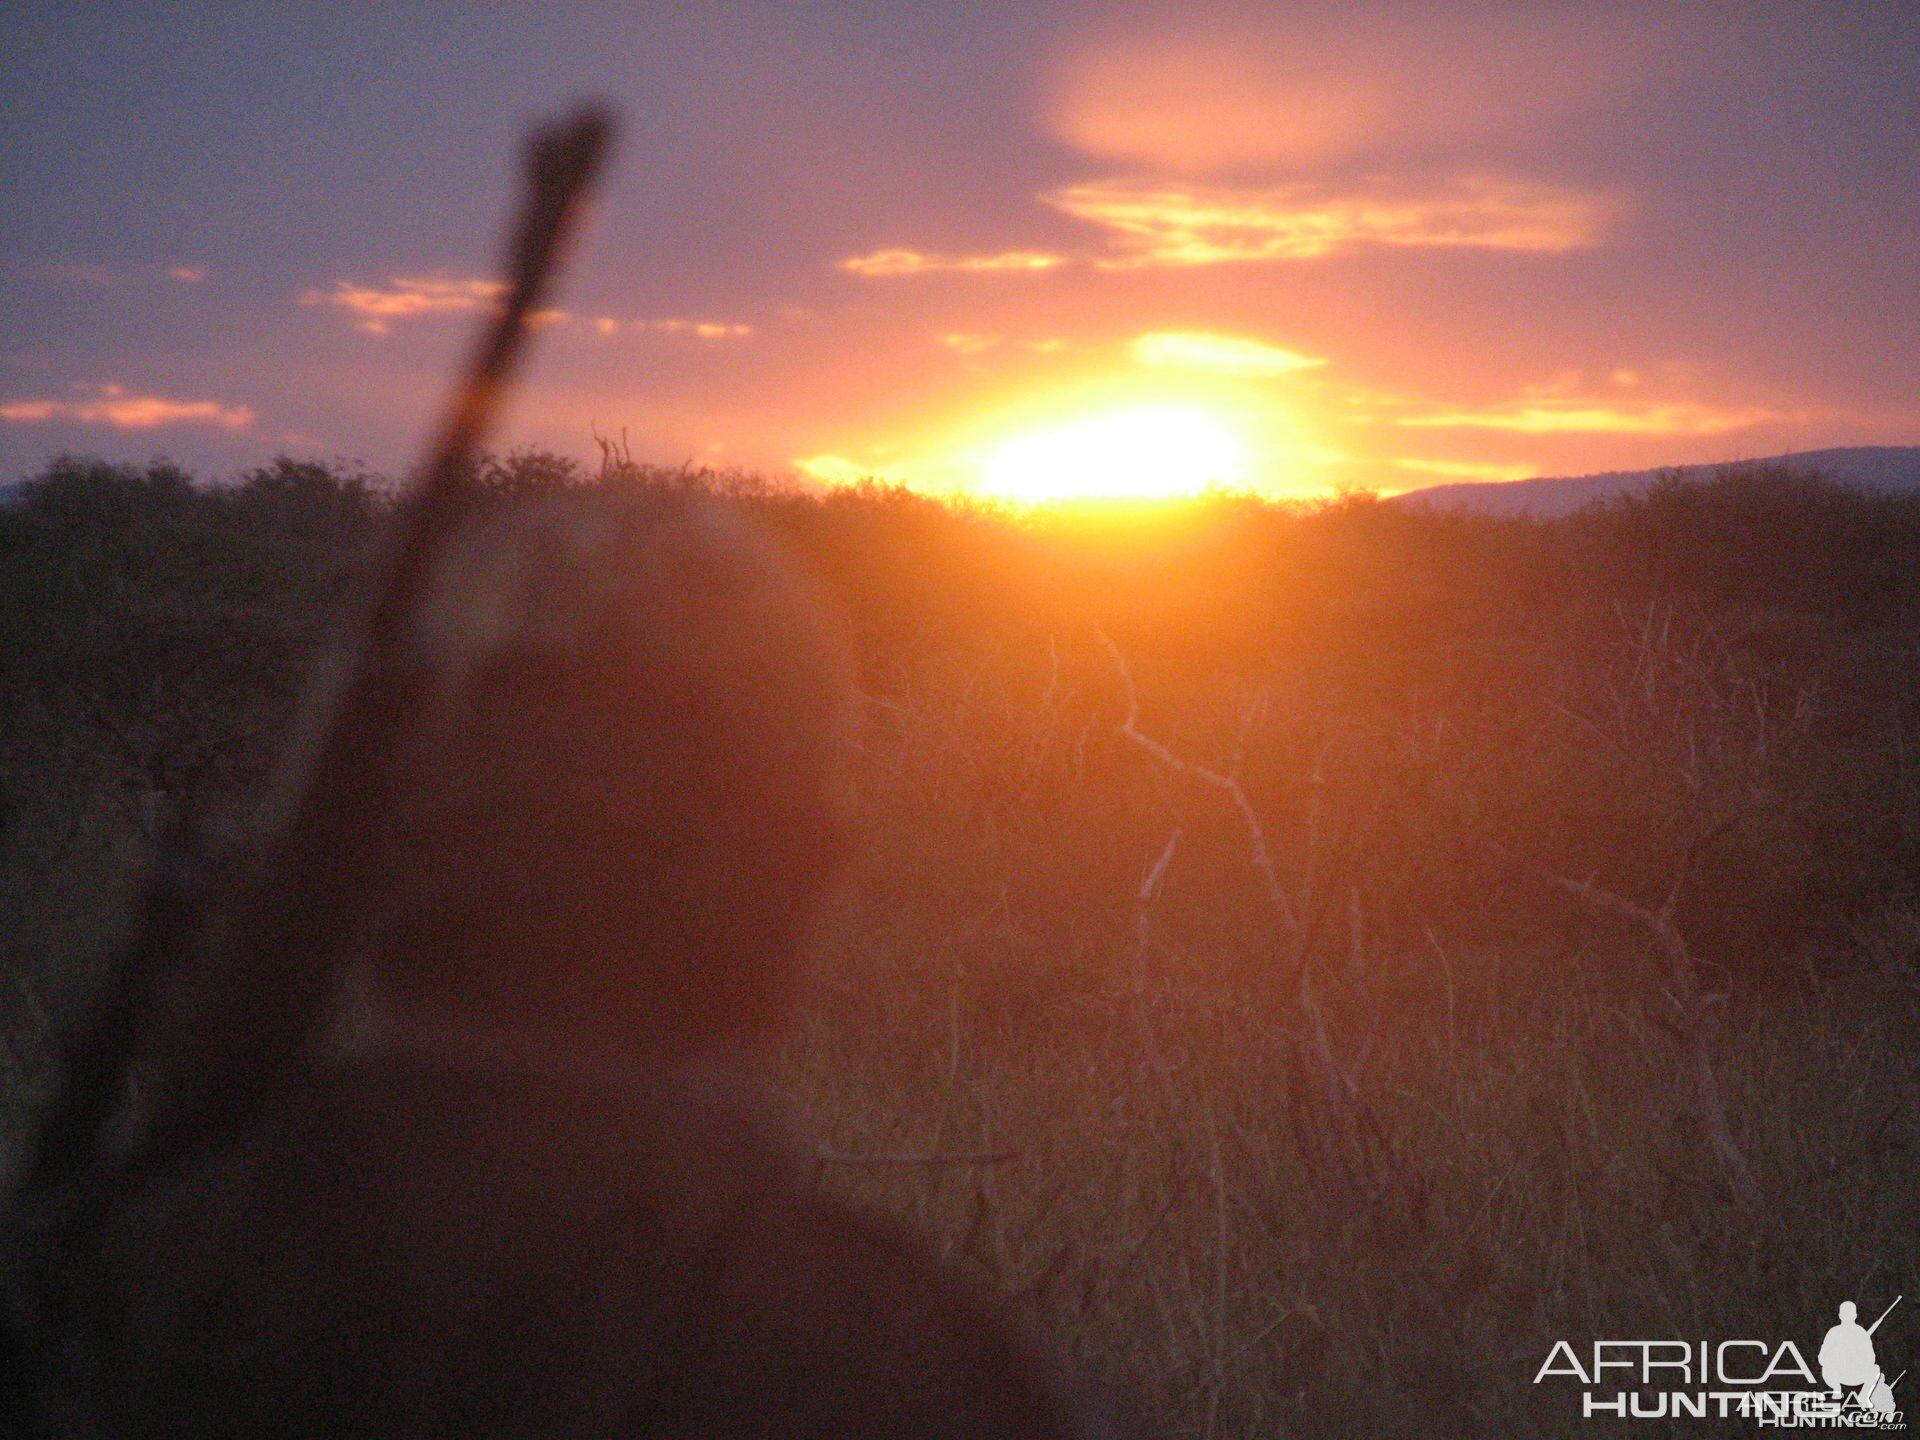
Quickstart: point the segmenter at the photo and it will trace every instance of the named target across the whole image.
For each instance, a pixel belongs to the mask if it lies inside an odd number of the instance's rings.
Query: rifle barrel
[[[524,198],[507,256],[508,284],[502,307],[483,331],[424,468],[351,654],[351,669],[310,721],[311,747],[290,762],[281,791],[286,810],[269,864],[270,879],[245,900],[237,935],[242,974],[260,980],[260,987],[223,985],[224,992],[264,1012],[227,1028],[249,1058],[262,1059],[298,1045],[320,999],[326,965],[359,918],[371,885],[366,831],[389,811],[401,793],[396,752],[409,725],[417,721],[420,698],[393,665],[406,625],[426,584],[435,550],[443,542],[467,492],[469,467],[490,426],[578,216],[581,199],[597,175],[613,136],[610,113],[589,104],[571,116],[535,133],[528,150]]]
[[[438,548],[461,510],[471,465],[492,424],[590,187],[610,147],[614,123],[605,107],[591,104],[536,132],[528,149],[522,206],[510,241],[503,303],[482,331],[410,497],[342,671],[312,691],[259,824],[265,841],[259,870],[214,910],[205,943],[180,956],[142,936],[110,985],[122,991],[111,1008],[148,1023],[149,1033],[116,1038],[117,1055],[90,1057],[89,1083],[103,1093],[69,1096],[48,1151],[98,1154],[111,1074],[123,1075],[144,1042],[157,1061],[150,1093],[155,1102],[122,1166],[135,1170],[167,1153],[172,1139],[217,1135],[253,1111],[279,1060],[298,1052],[324,1004],[331,962],[361,920],[371,891],[375,854],[368,835],[404,793],[398,769],[404,734],[418,718],[419,697],[394,662]],[[152,1015],[161,983],[185,974],[204,1009],[178,1037]]]
[[[1867,1330],[1867,1334],[1872,1335],[1879,1326],[1904,1297],[1902,1295],[1897,1297]]]
[[[584,196],[597,174],[612,140],[613,124],[609,111],[591,103],[566,119],[536,133],[529,147],[526,194],[508,254],[508,284],[504,304],[482,333],[448,411],[414,497],[414,513],[401,538],[363,636],[363,654],[384,648],[416,597],[423,570],[424,549],[439,537],[444,512],[458,493],[467,468],[494,418],[505,386],[522,352],[530,321],[547,294]]]

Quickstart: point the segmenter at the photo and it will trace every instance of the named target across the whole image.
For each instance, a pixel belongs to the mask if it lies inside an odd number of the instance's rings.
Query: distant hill
[[[1449,483],[1394,496],[1396,502],[1498,515],[1559,516],[1612,496],[1646,488],[1661,474],[1676,473],[1686,479],[1706,479],[1728,466],[1781,465],[1820,472],[1837,481],[1865,488],[1889,491],[1920,489],[1920,446],[1858,446],[1799,452],[1740,461],[1505,482]]]

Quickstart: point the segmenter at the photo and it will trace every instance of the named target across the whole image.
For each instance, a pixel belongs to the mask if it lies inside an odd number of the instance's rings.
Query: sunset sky
[[[1846,444],[1920,442],[1920,7],[1907,3],[1555,5],[674,4],[380,5],[14,6],[0,23],[0,480],[23,476],[63,449],[140,460],[162,452],[221,475],[283,452],[402,469],[416,452],[491,286],[524,125],[584,94],[608,97],[626,120],[612,175],[501,441],[590,454],[592,430],[629,434],[635,456],[1028,495],[1246,484],[1284,495],[1704,461]]]

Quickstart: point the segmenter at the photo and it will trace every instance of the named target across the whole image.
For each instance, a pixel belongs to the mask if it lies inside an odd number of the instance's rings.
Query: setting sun
[[[990,450],[980,465],[980,490],[997,497],[1027,503],[1087,499],[1155,499],[1195,495],[1211,487],[1245,484],[1247,459],[1244,442],[1219,418],[1192,407],[1160,406],[1117,410],[1019,435]]]

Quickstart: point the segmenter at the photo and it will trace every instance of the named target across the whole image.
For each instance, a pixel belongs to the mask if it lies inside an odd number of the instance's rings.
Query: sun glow
[[[1181,406],[1145,406],[1099,413],[1073,422],[1016,436],[987,451],[979,466],[979,489],[996,497],[1024,503],[1090,499],[1158,499],[1191,496],[1213,487],[1238,487],[1247,481],[1247,447],[1224,421],[1200,409]]]

